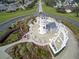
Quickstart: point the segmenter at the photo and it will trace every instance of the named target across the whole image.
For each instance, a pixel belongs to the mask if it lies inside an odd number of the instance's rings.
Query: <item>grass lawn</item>
[[[4,32],[0,32],[0,35],[4,34],[2,33]]]
[[[67,26],[76,34],[78,34],[79,32],[79,27],[76,26],[66,21],[62,21],[63,24]]]
[[[66,21],[63,21],[62,23],[67,26],[74,32],[75,36],[79,42],[79,27],[76,26]]]
[[[49,48],[43,47],[41,45],[41,47],[32,43],[21,43],[19,44],[14,46],[8,49],[8,51],[7,51],[10,56],[14,59],[52,59],[52,57],[48,49]]]
[[[0,13],[0,23],[4,22],[11,19],[12,18],[19,16],[32,14],[33,13],[36,11],[36,6],[32,7],[34,8],[23,10],[18,10],[15,12],[10,12],[12,13],[8,12],[10,13],[4,12]]]
[[[43,10],[47,13],[52,15],[52,14],[60,16],[62,16],[75,20],[79,22],[79,18],[78,16],[77,18],[75,13],[60,13],[56,12],[56,9],[48,6],[44,4],[43,6]]]
[[[19,40],[18,37],[18,33],[14,33],[10,35],[4,42],[5,43],[0,43],[0,47],[1,46],[8,44],[9,44],[18,40]]]

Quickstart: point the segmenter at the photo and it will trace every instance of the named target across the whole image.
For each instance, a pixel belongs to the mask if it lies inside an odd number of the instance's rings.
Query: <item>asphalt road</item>
[[[56,59],[79,59],[79,44],[75,38],[74,35],[70,29],[68,29],[69,35],[69,40],[67,44],[67,45],[63,51],[62,49],[62,53],[61,51],[56,57],[53,58]],[[23,42],[21,43],[26,42],[28,42],[24,40],[26,39],[22,39],[21,41],[15,42],[11,44],[4,46],[0,47],[0,58],[3,59],[12,59],[6,52],[5,54],[5,50],[10,47],[17,44]],[[3,56],[4,54],[4,58]],[[30,42],[30,41],[29,40],[29,42]]]
[[[74,35],[71,30],[68,29],[69,33],[69,40],[65,49],[54,58],[56,59],[79,59],[79,44],[75,38]]]
[[[14,18],[8,21],[3,23],[4,24],[0,24],[0,31],[5,31],[10,25],[11,27],[11,24],[16,22],[18,20],[22,20],[22,18],[26,17],[24,16],[20,16],[15,18]],[[65,20],[73,24],[78,27],[79,27],[79,22],[76,21],[62,16],[53,15],[45,13],[43,14],[49,16],[50,16],[56,19],[57,20]],[[35,13],[31,15],[38,16],[39,12],[38,14],[39,9],[40,11],[44,11],[42,10],[42,6],[41,3],[42,5],[41,1],[38,7],[38,11]]]
[[[30,15],[23,15],[25,16],[21,16],[13,18],[8,21],[4,22],[5,23],[0,24],[0,31],[4,31],[8,29],[8,27],[15,23],[17,20],[21,20],[25,17]],[[32,13],[31,15],[33,15]]]
[[[69,22],[70,23],[71,23],[76,26],[79,27],[79,22],[73,19],[68,18],[63,16],[59,16],[52,14],[53,15],[45,13],[46,15],[54,18],[58,21],[61,20],[65,20]]]
[[[5,22],[6,23],[0,24],[0,31],[5,31],[8,27],[12,25],[12,23],[14,23],[18,20],[22,19],[24,17],[22,16],[23,17],[18,17]]]
[[[69,37],[70,37],[67,45],[65,49],[54,58],[56,59],[79,59],[79,44],[75,38],[72,32],[72,30],[71,32],[68,28],[69,32]],[[20,16],[22,17],[15,18],[2,24],[0,24],[0,31],[3,31],[7,29],[5,28],[9,28],[7,27],[11,26],[11,24],[16,22],[16,20],[20,19],[20,21],[23,17],[24,19],[24,16]],[[66,20],[71,23],[74,24],[74,25],[79,27],[79,22],[76,21],[71,19],[66,18],[61,16],[62,17],[54,15],[51,17],[55,17],[53,18],[60,20],[64,20],[62,19]],[[50,15],[49,14],[49,16],[50,16]]]

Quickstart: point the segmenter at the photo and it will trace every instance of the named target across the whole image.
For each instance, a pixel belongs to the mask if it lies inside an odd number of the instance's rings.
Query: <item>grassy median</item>
[[[75,36],[79,42],[79,27],[76,26],[71,23],[70,23],[66,21],[62,21],[62,23],[71,29],[75,35]]]
[[[29,8],[25,10],[18,10],[15,12],[1,12],[0,15],[0,23],[2,23],[9,20],[18,16],[27,15],[33,14],[36,10],[36,6],[34,6],[34,7],[29,9]]]
[[[43,10],[47,13],[52,15],[63,16],[69,18],[73,20],[75,20],[79,22],[79,17],[76,17],[76,13],[61,13],[57,12],[55,8],[48,6],[44,4],[43,6]]]

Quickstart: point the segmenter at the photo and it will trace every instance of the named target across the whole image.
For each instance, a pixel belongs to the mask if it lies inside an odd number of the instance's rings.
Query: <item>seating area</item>
[[[56,22],[55,19],[48,17],[47,16],[47,21],[49,21],[47,24],[52,24],[47,27],[51,27],[50,28],[51,29],[52,27],[52,30],[46,30],[48,31],[46,33],[42,34],[39,33],[39,29],[40,25],[39,25],[41,20],[37,20],[41,17],[36,17],[37,22],[34,22],[34,24],[30,24],[29,35],[29,39],[34,43],[38,45],[45,46],[45,45],[49,45],[54,54],[56,54],[62,50],[66,45],[69,38],[68,36],[68,32],[66,28],[63,24]],[[51,23],[52,21],[53,23],[54,24]],[[51,19],[52,20],[50,20],[50,19]],[[43,25],[44,25],[44,24],[43,23]],[[53,32],[53,30],[54,30],[54,31]],[[47,29],[48,29],[48,28],[47,28]]]

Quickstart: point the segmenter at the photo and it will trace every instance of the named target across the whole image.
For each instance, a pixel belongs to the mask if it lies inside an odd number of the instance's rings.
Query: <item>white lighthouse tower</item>
[[[40,34],[44,34],[47,33],[46,25],[47,23],[45,17],[41,17],[40,15],[39,21],[40,19],[39,24],[39,29],[38,29]]]
[[[40,34],[44,34],[47,33],[46,24],[47,24],[46,19],[46,18],[43,14],[42,5],[41,0],[40,0],[38,6],[39,4],[38,8],[39,6],[38,12],[39,10],[39,16],[37,20],[37,21],[39,25],[39,26],[38,30]]]

